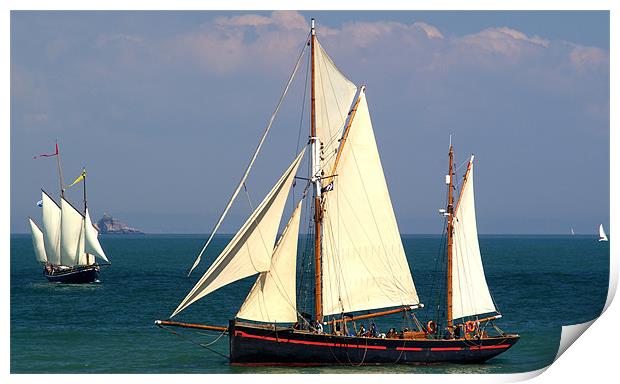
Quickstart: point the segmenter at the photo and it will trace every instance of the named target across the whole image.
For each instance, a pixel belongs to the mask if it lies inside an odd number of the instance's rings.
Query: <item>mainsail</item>
[[[274,249],[269,271],[261,272],[258,278],[237,314],[238,318],[270,323],[279,322],[297,322],[296,297],[296,261],[299,230],[300,214],[303,200],[301,200],[294,211],[280,238],[278,243]]]
[[[84,232],[83,215],[65,199],[61,196],[61,264],[67,266],[84,265],[88,264],[84,248]]]
[[[298,155],[265,198],[248,219],[194,287],[170,317],[174,316],[197,300],[221,287],[238,280],[270,269],[273,249],[279,225],[288,193],[304,153],[305,148]]]
[[[470,159],[456,207],[453,221],[454,233],[452,257],[452,312],[454,319],[486,313],[497,312],[486,282],[480,251],[478,240],[474,196],[473,155]]]
[[[600,224],[599,229],[599,241],[608,241],[608,239],[603,228],[603,226],[604,225]]]
[[[46,264],[47,262],[47,258],[44,245],[43,233],[36,223],[29,217],[29,222],[32,234],[33,246],[34,247],[36,260],[41,263]]]
[[[45,252],[49,263],[55,265],[60,265],[61,263],[60,241],[61,231],[61,209],[53,199],[44,191],[42,191],[42,228]]]
[[[341,138],[348,113],[357,91],[357,86],[342,74],[316,39],[314,61],[316,95],[315,99],[316,119],[316,133],[320,141],[322,148],[321,152],[322,156],[321,169],[325,170],[327,176],[327,172],[331,172]]]
[[[323,223],[322,268],[323,284],[323,315],[331,315],[346,312],[418,304],[419,300],[403,247],[380,160],[364,91],[359,93],[359,102],[346,139],[342,143],[340,159],[336,167],[332,190],[325,195],[325,207]]]
[[[84,221],[85,247],[84,249],[86,253],[94,255],[104,260],[109,263],[109,261],[104,252],[98,240],[98,232],[93,225],[89,215],[88,209],[86,209],[86,213]]]

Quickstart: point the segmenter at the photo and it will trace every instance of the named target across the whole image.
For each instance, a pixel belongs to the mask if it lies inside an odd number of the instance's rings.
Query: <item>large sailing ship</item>
[[[445,317],[422,324],[414,311],[423,307],[415,287],[396,221],[375,139],[364,86],[356,86],[340,72],[317,40],[313,19],[306,46],[310,46],[311,80],[311,115],[309,144],[294,159],[271,190],[172,314],[172,318],[203,297],[228,284],[258,274],[257,279],[239,310],[226,326],[184,323],[170,320],[157,320],[156,324],[164,329],[171,326],[218,331],[229,334],[229,363],[240,365],[342,365],[455,362],[466,363],[483,362],[507,350],[518,341],[519,336],[501,331],[493,322],[501,317],[489,292],[484,274],[477,237],[473,188],[473,156],[470,160],[457,203],[453,204],[454,175],[452,145],[449,152],[448,197],[446,210],[447,259]],[[296,275],[301,206],[305,196],[312,207],[313,279],[313,315],[298,308]],[[286,200],[305,152],[310,156],[309,176],[300,178],[309,183],[274,247]],[[359,322],[399,313],[411,326],[382,332],[374,325],[364,329]],[[273,116],[242,179],[192,268],[196,267],[236,196],[243,186],[273,120]],[[301,54],[285,92],[299,64]]]
[[[77,284],[94,282],[98,279],[100,271],[100,265],[109,265],[110,263],[98,240],[98,231],[91,221],[87,205],[86,190],[86,172],[85,168],[72,185],[83,182],[83,210],[78,209],[65,198],[65,190],[62,179],[62,172],[60,166],[60,154],[56,143],[56,153],[51,155],[57,157],[60,182],[60,205],[42,188],[42,198],[39,204],[42,209],[42,226],[38,225],[32,218],[28,218],[32,234],[33,245],[36,259],[43,267],[43,273],[50,282]],[[99,264],[95,258],[101,258],[105,263]]]

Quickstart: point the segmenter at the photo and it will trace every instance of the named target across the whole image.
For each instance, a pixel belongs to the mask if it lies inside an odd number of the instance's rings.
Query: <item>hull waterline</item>
[[[519,340],[519,335],[507,335],[476,340],[472,339],[454,339],[450,340],[430,339],[393,339],[339,336],[326,334],[315,334],[303,331],[295,331],[289,328],[274,329],[274,327],[254,326],[236,323],[232,320],[229,326],[230,360],[231,365],[263,366],[282,365],[288,366],[355,365],[407,364],[458,363],[482,363],[506,351]]]
[[[81,284],[92,283],[98,280],[99,272],[99,266],[86,266],[84,267],[76,267],[68,269],[64,271],[56,272],[50,274],[46,270],[44,273],[48,281],[57,283],[74,284]]]

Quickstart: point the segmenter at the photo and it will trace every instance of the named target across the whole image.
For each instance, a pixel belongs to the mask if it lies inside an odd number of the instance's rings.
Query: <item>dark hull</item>
[[[51,282],[71,284],[82,284],[95,282],[98,278],[99,274],[99,266],[94,266],[74,267],[63,271],[57,272],[51,273],[51,274],[46,271],[44,273],[47,279]]]
[[[519,335],[509,335],[485,338],[480,340],[394,339],[337,336],[324,334],[316,334],[284,328],[263,327],[231,321],[229,327],[230,349],[230,363],[234,365],[369,365],[392,364],[463,363],[481,363],[498,355],[507,350],[518,341]]]

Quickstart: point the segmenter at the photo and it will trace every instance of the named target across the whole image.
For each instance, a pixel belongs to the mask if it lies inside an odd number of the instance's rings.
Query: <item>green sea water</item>
[[[609,273],[609,243],[599,243],[594,236],[479,236],[488,284],[503,318],[497,324],[505,331],[520,334],[522,338],[512,349],[483,364],[471,365],[454,364],[407,366],[389,365],[376,367],[264,368],[230,367],[225,356],[228,351],[227,336],[223,337],[208,349],[199,346],[216,340],[218,333],[183,332],[172,334],[153,325],[154,320],[167,318],[198,279],[199,272],[188,278],[185,273],[205,241],[204,236],[186,235],[148,235],[102,236],[100,240],[113,265],[102,270],[99,283],[84,285],[60,285],[47,282],[40,267],[35,263],[30,235],[11,235],[11,258],[10,369],[12,373],[425,373],[511,373],[535,370],[550,364],[556,355],[562,326],[588,321],[598,316],[606,301]],[[429,235],[403,235],[403,241],[419,296],[426,307],[415,313],[424,322],[436,314],[439,288],[443,278],[436,266],[441,265],[442,237]],[[235,314],[255,279],[249,278],[220,289],[187,309],[174,320],[223,325]],[[219,236],[203,260],[201,273],[231,237]],[[397,315],[380,319],[377,323],[381,329],[402,322]]]

